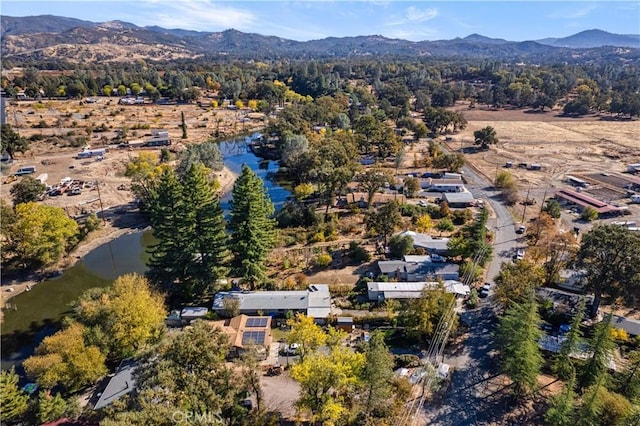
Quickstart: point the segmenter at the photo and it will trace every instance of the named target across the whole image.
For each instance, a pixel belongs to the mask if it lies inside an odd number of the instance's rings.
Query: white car
[[[525,250],[521,248],[519,249],[517,249],[516,258],[516,259],[520,260],[524,259],[525,254]]]
[[[299,354],[300,346],[298,343],[293,343],[291,344],[286,346],[283,350],[284,355],[294,356]]]

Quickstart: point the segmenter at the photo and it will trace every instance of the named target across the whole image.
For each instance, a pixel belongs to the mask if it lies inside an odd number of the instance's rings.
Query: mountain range
[[[501,58],[531,62],[561,61],[566,62],[583,62],[603,59],[636,63],[640,61],[640,35],[620,35],[598,30],[587,30],[568,37],[519,42],[491,38],[476,34],[450,40],[427,41],[415,42],[376,35],[349,37],[332,37],[304,42],[231,30],[220,32],[204,32],[181,29],[167,29],[156,26],[141,27],[123,21],[112,21],[100,23],[49,15],[24,17],[1,16],[2,57],[6,60],[25,60],[62,59],[70,61],[115,61],[137,59],[163,60],[204,57],[232,57],[256,59],[296,58],[341,58],[367,56],[395,56],[487,58]]]

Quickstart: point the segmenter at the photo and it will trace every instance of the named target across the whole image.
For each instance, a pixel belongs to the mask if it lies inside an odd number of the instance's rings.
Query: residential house
[[[331,312],[331,298],[328,285],[322,284],[315,284],[309,286],[306,290],[296,291],[237,291],[219,292],[215,295],[212,308],[215,313],[222,314],[228,311],[229,304],[237,305],[238,314],[259,315],[284,316],[287,312],[302,313],[315,319],[319,322],[325,321]]]
[[[121,397],[132,392],[135,388],[135,381],[134,372],[137,367],[137,361],[132,359],[128,359],[122,361],[115,373],[111,378],[95,405],[93,410],[99,410],[109,405]]]
[[[436,263],[431,261],[415,262],[410,262],[394,260],[388,261],[378,261],[377,263],[380,275],[384,275],[391,279],[399,281],[406,281],[411,282],[420,281],[424,281],[428,279],[435,280],[457,280],[459,277],[459,265],[450,263]]]
[[[455,280],[447,280],[442,283],[436,282],[371,282],[367,283],[367,293],[369,301],[380,302],[392,299],[414,299],[420,297],[425,289],[436,289],[443,284],[446,292],[455,294],[457,296],[465,296],[469,294],[470,290],[469,286]]]
[[[397,235],[402,236],[406,235],[412,237],[413,243],[414,248],[422,248],[428,253],[432,254],[434,253],[442,255],[446,255],[449,252],[448,245],[449,238],[438,238],[436,239],[427,234],[424,234],[412,231],[405,231]]]
[[[419,179],[421,189],[431,192],[462,192],[465,190],[463,182],[461,178],[450,178],[446,179],[428,178],[424,179]]]
[[[254,350],[260,359],[266,359],[272,342],[271,325],[271,316],[254,316],[240,315],[229,319],[212,322],[213,325],[221,328],[224,333],[228,336],[231,347],[229,357],[235,357],[240,356],[243,352],[249,349]]]
[[[448,193],[446,192],[442,194],[442,201],[447,203],[449,207],[456,208],[462,208],[474,206],[476,202],[474,197],[471,192],[465,191],[463,192],[458,192]]]

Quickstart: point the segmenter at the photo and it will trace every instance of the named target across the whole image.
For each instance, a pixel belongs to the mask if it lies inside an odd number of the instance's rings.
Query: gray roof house
[[[421,297],[422,292],[426,289],[437,289],[439,282],[369,282],[367,285],[367,293],[370,301],[382,302],[389,299],[413,299]],[[451,293],[462,296],[469,294],[470,290],[469,286],[465,285],[458,281],[454,280],[444,281],[445,292]]]
[[[264,315],[282,316],[288,311],[303,313],[308,316],[318,319],[325,319],[331,314],[331,298],[328,285],[324,284],[312,284],[306,290],[298,291],[241,291],[219,292],[214,296],[212,310],[217,313],[222,313],[225,309],[225,299],[238,300],[238,314],[255,315],[260,312]]]
[[[441,238],[435,239],[430,236],[431,235],[419,233],[412,231],[405,231],[399,234],[401,237],[406,235],[412,237],[414,247],[420,247],[424,249],[429,253],[446,254],[448,253],[448,244],[449,238]]]
[[[378,261],[378,267],[381,274],[400,281],[424,281],[428,279],[435,280],[439,279],[446,280],[457,280],[459,277],[459,265],[447,263],[421,262],[409,262],[394,260],[389,261]]]
[[[121,397],[131,392],[135,389],[135,379],[133,374],[138,364],[136,360],[128,359],[121,362],[116,372],[110,380],[94,406],[94,410],[98,410],[109,405]]]
[[[467,207],[471,206],[475,204],[475,199],[471,192],[462,192],[446,193],[446,192],[442,194],[442,200],[446,202],[451,207]]]

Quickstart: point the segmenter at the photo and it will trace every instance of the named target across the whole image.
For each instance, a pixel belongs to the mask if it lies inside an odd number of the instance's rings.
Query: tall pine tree
[[[214,185],[209,181],[208,170],[203,164],[192,164],[185,175],[182,183],[183,189],[182,194],[188,206],[186,220],[193,232],[191,240],[194,256],[188,267],[187,273],[194,281],[199,290],[204,290],[208,287],[213,289],[217,281],[225,276],[227,271],[225,267],[228,257],[226,225],[219,199],[214,190]]]
[[[153,233],[158,242],[149,248],[150,257],[149,264],[150,268],[149,275],[154,282],[166,285],[182,284],[181,290],[185,292],[190,284],[189,266],[193,260],[192,241],[194,233],[193,224],[188,221],[188,205],[185,201],[182,192],[182,187],[173,170],[165,169],[162,174],[157,185],[153,190],[149,209]]]
[[[585,313],[586,303],[586,299],[582,298],[578,306],[575,314],[572,320],[569,331],[566,336],[566,340],[563,342],[559,352],[555,359],[553,367],[554,370],[560,379],[567,380],[575,375],[575,368],[573,359],[571,358],[571,354],[577,350],[578,350],[581,340],[582,333],[580,327]]]
[[[272,217],[274,213],[274,207],[270,200],[262,181],[248,166],[244,165],[241,174],[234,184],[229,226],[232,232],[231,236],[230,247],[232,254],[232,266],[234,274],[239,277],[253,289],[267,280],[265,260],[268,254],[273,247],[276,238],[275,221]]]
[[[19,378],[12,366],[11,370],[3,370],[0,374],[0,421],[4,422],[8,422],[16,420],[26,412],[28,407],[29,396],[21,390],[21,389],[18,385]]]
[[[606,385],[609,375],[609,364],[612,359],[615,346],[615,342],[611,332],[613,328],[611,324],[612,314],[608,313],[601,322],[596,325],[593,337],[589,343],[589,348],[592,354],[591,358],[587,362],[584,366],[581,386],[586,387],[595,386],[598,382]]]
[[[537,386],[537,376],[543,364],[543,360],[538,343],[541,337],[539,326],[541,320],[538,311],[538,306],[532,291],[528,298],[522,302],[512,305],[500,320],[498,331],[498,336],[502,349],[502,370],[513,382],[516,395],[522,396],[534,391]]]

